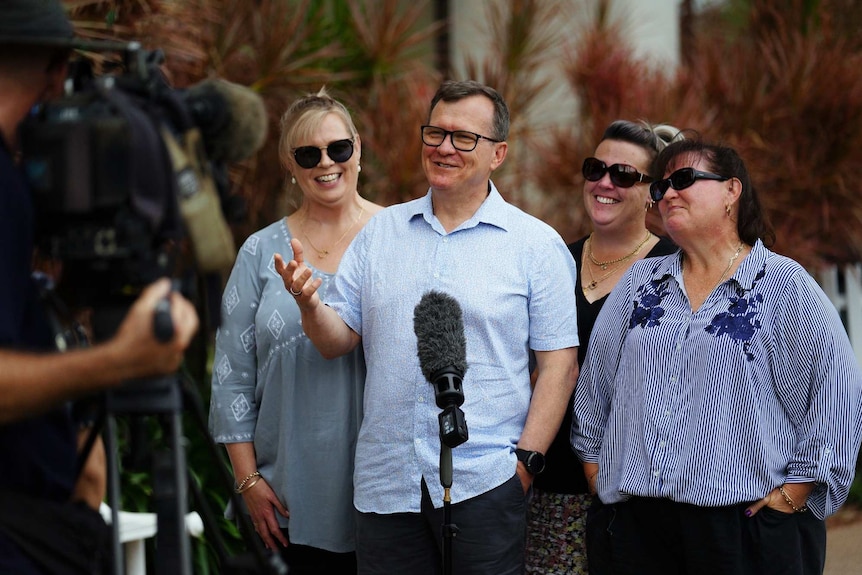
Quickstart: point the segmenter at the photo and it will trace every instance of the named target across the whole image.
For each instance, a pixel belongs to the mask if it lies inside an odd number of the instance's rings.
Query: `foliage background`
[[[232,225],[237,241],[290,211],[297,191],[287,186],[277,158],[278,118],[294,97],[325,85],[351,108],[363,141],[363,168],[360,184],[362,194],[384,205],[424,195],[418,130],[438,81],[458,71],[496,87],[510,104],[513,119],[510,141],[512,155],[494,179],[509,200],[554,226],[568,242],[590,231],[580,201],[580,161],[592,152],[605,126],[618,117],[669,123],[737,147],[746,161],[777,234],[776,249],[814,270],[829,263],[854,263],[862,260],[862,202],[858,180],[862,163],[862,4],[853,0],[729,0],[695,13],[690,0],[681,1],[682,66],[670,71],[634,55],[626,23],[614,17],[613,1],[516,0],[489,3],[485,19],[486,37],[475,39],[494,47],[487,59],[453,62],[450,70],[436,70],[433,47],[446,28],[434,19],[429,0],[66,0],[79,34],[96,38],[137,39],[166,53],[166,71],[175,87],[186,87],[208,77],[221,77],[247,86],[263,97],[271,120],[267,142],[254,157],[230,168],[232,191],[247,201],[247,213]],[[562,119],[553,130],[535,133],[526,119],[548,84],[538,72],[550,66],[565,80],[578,103],[574,117]],[[198,480],[217,508],[224,503],[224,491],[206,465],[192,458]],[[148,497],[145,477],[127,474],[130,508],[146,508]],[[204,402],[208,402],[207,343],[203,341],[193,373]],[[561,34],[552,20],[577,10],[578,27]],[[566,57],[550,64],[544,54],[551,47],[562,46]],[[198,572],[214,569],[203,550]],[[659,231],[660,221],[651,213],[650,226]],[[851,497],[862,501],[858,480]],[[195,453],[203,439],[197,438],[190,451]]]

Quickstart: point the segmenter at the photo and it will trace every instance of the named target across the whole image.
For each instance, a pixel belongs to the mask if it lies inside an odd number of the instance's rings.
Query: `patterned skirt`
[[[525,572],[529,574],[556,575],[587,575],[587,564],[585,538],[586,515],[592,499],[589,494],[561,494],[542,491],[534,488],[531,500],[528,520],[525,565]]]

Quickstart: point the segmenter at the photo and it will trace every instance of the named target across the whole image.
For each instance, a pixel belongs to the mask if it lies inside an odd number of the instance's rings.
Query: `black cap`
[[[134,45],[122,41],[93,39],[83,39],[75,36],[74,28],[60,0],[0,0],[0,46],[12,45],[29,46],[42,46],[100,51],[128,49]],[[140,47],[135,43],[134,48]]]
[[[74,48],[81,44],[80,40],[74,38],[74,29],[60,0],[0,0],[0,45],[34,45],[64,47]]]

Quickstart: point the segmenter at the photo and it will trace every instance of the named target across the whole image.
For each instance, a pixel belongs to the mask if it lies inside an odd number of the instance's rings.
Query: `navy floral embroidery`
[[[665,310],[660,306],[664,298],[669,293],[668,282],[666,278],[653,280],[640,286],[637,290],[635,299],[633,303],[634,308],[631,315],[629,325],[629,329],[639,326],[643,328],[656,326],[660,324],[660,318],[665,315]],[[652,270],[654,275],[658,268],[658,266]]]
[[[763,268],[758,272],[749,290],[737,289],[737,295],[730,298],[728,311],[717,314],[705,329],[706,332],[717,337],[725,335],[742,342],[743,353],[748,361],[754,361],[754,355],[750,352],[751,340],[757,330],[761,328],[761,323],[757,318],[759,311],[759,305],[763,303],[763,294],[754,292],[755,285],[765,276],[765,263]]]

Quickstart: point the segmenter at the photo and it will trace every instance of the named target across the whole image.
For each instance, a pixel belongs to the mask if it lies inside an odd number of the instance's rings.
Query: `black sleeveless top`
[[[572,397],[559,430],[546,455],[546,469],[534,479],[534,484],[538,489],[548,492],[571,494],[588,493],[588,487],[581,462],[572,449],[570,443],[570,435],[572,424]],[[580,344],[578,350],[578,365],[581,366],[586,356],[590,335],[598,315],[607,299],[607,295],[591,303],[585,297],[582,289],[581,266],[583,247],[588,236],[568,245],[578,270],[578,281],[576,289],[576,298],[578,329]],[[662,238],[645,257],[656,257],[674,253],[679,248],[667,238]]]

